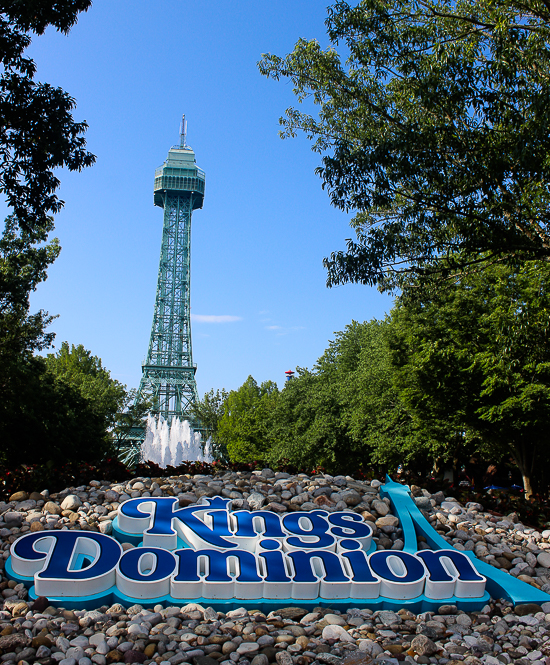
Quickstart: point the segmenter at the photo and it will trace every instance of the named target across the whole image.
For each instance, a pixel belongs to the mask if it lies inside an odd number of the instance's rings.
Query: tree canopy
[[[226,446],[230,460],[238,462],[245,462],[255,460],[264,460],[269,449],[269,427],[270,421],[269,414],[278,393],[277,385],[271,381],[266,381],[259,385],[250,375],[238,390],[231,390],[224,400],[223,413],[217,424],[220,441]]]
[[[29,315],[29,296],[39,283],[45,279],[48,266],[54,261],[60,251],[56,239],[48,244],[43,243],[47,237],[47,229],[31,232],[20,230],[13,215],[6,220],[5,230],[0,238],[0,394],[9,382],[12,364],[30,356],[36,350],[41,350],[50,346],[54,334],[45,332],[51,319],[46,312],[41,311],[33,315]]]
[[[115,379],[111,378],[109,371],[104,368],[101,359],[93,355],[80,344],[76,346],[63,342],[58,352],[54,354],[48,354],[45,360],[47,369],[55,378],[77,391],[88,403],[91,409],[103,418],[105,431],[113,426],[118,413],[122,410],[126,394],[125,386]]]
[[[35,63],[24,55],[33,34],[42,34],[50,25],[66,33],[77,20],[78,13],[91,6],[91,0],[27,1],[12,0],[0,2],[0,115],[0,189],[13,213],[8,217],[0,243],[0,324],[4,341],[18,337],[24,341],[26,351],[41,350],[50,344],[53,336],[45,333],[45,327],[51,320],[44,311],[29,317],[29,295],[46,276],[46,270],[59,254],[60,248],[56,239],[47,244],[48,235],[54,228],[52,214],[59,211],[63,204],[54,193],[60,183],[53,171],[63,165],[73,170],[92,164],[96,158],[86,151],[83,135],[87,127],[86,123],[75,123],[70,112],[76,103],[62,89],[34,81]],[[17,355],[17,345],[3,343],[0,352],[7,360],[6,351],[11,352],[13,360]]]
[[[111,431],[118,414],[127,400],[125,387],[111,377],[108,371],[104,369],[100,359],[94,356],[81,345],[70,347],[65,342],[57,354],[50,354],[46,357],[32,356],[19,362],[10,378],[9,390],[0,402],[0,436],[2,443],[0,454],[0,463],[12,467],[20,464],[63,463],[67,461],[98,462],[110,451],[112,442]]]
[[[218,432],[219,422],[224,413],[224,405],[228,395],[226,389],[217,390],[211,389],[202,400],[198,400],[192,407],[193,414],[198,421],[202,432],[204,444],[210,437],[211,441],[212,456],[216,459],[227,460],[227,448],[224,443],[220,440]]]
[[[452,471],[454,479],[466,467],[476,482],[480,482],[489,463],[500,465],[503,474],[515,464],[521,472],[527,497],[548,487],[544,472],[550,460],[546,434],[550,429],[550,264],[531,261],[516,269],[499,264],[462,278],[456,285],[434,294],[430,301],[401,297],[385,321],[353,322],[340,331],[311,370],[298,368],[295,376],[279,392],[269,381],[259,386],[252,377],[215,407],[222,416],[217,423],[217,442],[226,445],[232,462],[250,462],[260,460],[277,468],[288,464],[303,469],[321,468],[330,473],[350,473],[375,467],[392,472],[400,466],[421,473]]]
[[[35,81],[36,64],[23,54],[31,42],[32,34],[41,35],[49,25],[66,34],[76,22],[79,13],[89,8],[92,0],[32,0],[23,2],[19,0],[6,0],[0,3],[0,60],[2,67],[0,74],[0,116],[2,120],[0,127],[0,192],[6,197],[8,206],[12,209],[18,223],[26,231],[37,230],[51,226],[51,214],[59,211],[64,203],[54,193],[60,184],[54,170],[64,166],[72,170],[78,170],[93,163],[96,158],[85,150],[86,142],[83,135],[88,125],[84,122],[75,122],[71,114],[76,102],[61,88]]]
[[[78,171],[96,160],[85,148],[86,122],[75,122],[71,114],[76,102],[60,88],[34,80],[37,65],[24,54],[34,35],[41,35],[49,25],[65,33],[74,25],[80,12],[88,9],[92,0],[4,0],[0,6],[0,192],[12,210],[0,240],[0,430],[2,442],[0,462],[5,464],[60,462],[76,457],[83,460],[99,459],[108,445],[107,428],[111,420],[112,405],[107,398],[103,405],[51,371],[53,361],[33,355],[51,346],[55,335],[46,329],[53,318],[45,310],[30,315],[29,296],[46,277],[47,269],[59,254],[60,249],[57,239],[48,242],[48,236],[54,227],[52,215],[60,210],[63,204],[56,193],[59,183],[56,172],[61,166]],[[125,390],[119,383],[114,392]]]
[[[283,137],[293,136],[301,129],[313,143],[313,149],[324,155],[318,171],[335,207],[356,213],[351,223],[358,237],[347,241],[347,250],[334,252],[325,262],[329,286],[352,281],[376,286],[388,290],[427,284],[500,262],[513,265],[526,260],[550,258],[549,204],[550,200],[550,113],[548,104],[550,9],[546,3],[535,0],[392,0],[363,0],[355,5],[340,0],[328,8],[327,31],[331,46],[324,51],[316,40],[300,40],[287,57],[265,54],[258,67],[266,77],[291,80],[299,102],[310,100],[319,108],[317,116],[290,107],[281,121]]]
[[[218,446],[227,446],[228,456],[232,462],[261,461],[278,467],[287,464],[306,469],[322,468],[331,473],[349,473],[372,464],[394,469],[401,463],[411,463],[426,457],[431,440],[418,438],[416,424],[393,384],[394,371],[386,338],[391,321],[372,321],[363,323],[353,322],[338,334],[312,369],[297,368],[297,374],[279,390],[273,382],[266,381],[260,385],[250,376],[238,390],[226,394],[222,402],[216,402],[217,417],[213,429]]]
[[[278,398],[272,416],[271,447],[270,460],[276,463],[285,459],[294,464],[306,468],[321,467],[330,472],[350,472],[373,464],[395,469],[401,462],[409,462],[424,454],[426,445],[416,438],[414,423],[393,385],[393,370],[386,341],[389,322],[375,320],[362,323],[354,321],[337,334],[311,371],[299,368],[296,377],[286,383]]]
[[[468,455],[468,441],[475,441],[474,450],[493,460],[512,457],[521,471],[527,496],[544,481],[543,474],[550,457],[547,443],[550,426],[550,317],[550,264],[528,262],[518,270],[511,270],[503,266],[494,266],[478,274],[470,276],[428,304],[405,301],[393,310],[390,343],[398,388],[403,399],[426,431],[439,430],[439,440],[446,441],[447,454]]]

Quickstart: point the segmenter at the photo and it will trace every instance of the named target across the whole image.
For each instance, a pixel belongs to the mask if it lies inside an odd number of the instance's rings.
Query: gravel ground
[[[110,533],[119,503],[140,496],[177,496],[181,506],[190,505],[202,497],[224,496],[233,499],[233,509],[265,509],[280,513],[296,510],[355,510],[372,526],[378,549],[403,549],[402,532],[387,499],[380,499],[378,481],[364,482],[347,477],[292,475],[265,470],[251,473],[229,472],[221,476],[179,476],[168,478],[136,478],[124,483],[97,481],[56,494],[16,492],[7,503],[0,502],[0,535],[3,553],[0,562],[0,661],[6,665],[39,663],[43,665],[106,665],[112,663],[193,663],[197,665],[267,665],[272,662],[281,665],[353,665],[393,663],[500,665],[515,662],[524,665],[550,665],[550,604],[513,606],[504,600],[494,600],[479,612],[464,613],[451,605],[443,605],[437,613],[414,614],[404,608],[398,612],[348,608],[346,613],[319,607],[312,611],[297,606],[282,608],[266,615],[257,610],[240,608],[225,614],[194,603],[181,607],[103,606],[90,611],[54,608],[44,599],[28,601],[26,588],[6,579],[3,568],[11,544],[25,532],[68,528]],[[433,526],[457,549],[474,551],[480,559],[550,594],[550,531],[540,532],[522,525],[515,514],[499,518],[485,512],[480,504],[460,505],[455,499],[440,492],[433,494],[412,486],[414,500]],[[428,548],[420,538],[419,549]]]

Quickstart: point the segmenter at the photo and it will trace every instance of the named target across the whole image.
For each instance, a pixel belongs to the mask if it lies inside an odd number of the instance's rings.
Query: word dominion
[[[411,548],[411,517],[421,517],[420,530],[427,533],[431,528],[409,497],[395,489],[404,487],[390,481],[385,487],[395,493],[388,493],[402,524],[405,540],[404,550],[376,550],[371,527],[356,513],[347,511],[330,513],[325,511],[293,512],[280,516],[269,511],[230,511],[231,501],[222,497],[205,498],[198,504],[181,508],[174,497],[131,499],[120,505],[113,531],[115,538],[100,533],[71,530],[28,533],[13,543],[6,567],[7,575],[32,587],[30,597],[43,596],[66,607],[84,601],[100,603],[110,601],[162,603],[197,600],[225,606],[234,603],[266,607],[294,601],[306,604],[400,607],[405,605],[432,607],[451,602],[471,609],[487,601],[488,565],[448,545],[417,551]],[[120,543],[132,543],[138,547],[123,548]],[[409,501],[405,510],[398,504]],[[536,602],[532,595],[527,591],[525,596]]]

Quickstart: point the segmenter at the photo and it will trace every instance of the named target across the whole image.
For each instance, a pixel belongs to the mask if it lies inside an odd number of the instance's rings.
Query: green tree
[[[269,449],[268,460],[274,464],[290,463],[299,467],[308,469],[320,467],[329,472],[348,471],[353,463],[354,452],[351,439],[342,421],[342,404],[336,385],[324,376],[306,369],[297,368],[297,375],[286,384],[280,395],[272,415],[271,436],[274,445]]]
[[[59,411],[50,399],[52,384],[45,377],[45,368],[42,360],[33,358],[33,354],[50,346],[54,335],[46,330],[53,317],[42,311],[29,315],[29,295],[45,277],[47,268],[57,256],[59,250],[56,241],[46,245],[47,230],[28,231],[19,229],[14,216],[9,216],[6,221],[5,229],[0,239],[0,428],[3,451],[0,455],[0,461],[22,461],[24,451],[29,454],[28,461],[37,459],[44,440],[38,424],[38,414],[43,412],[48,418],[60,416]],[[49,401],[49,408],[43,408]]]
[[[227,446],[220,440],[219,431],[219,422],[224,413],[225,404],[228,394],[225,389],[217,390],[212,389],[207,393],[205,393],[204,398],[195,403],[192,408],[193,414],[198,420],[202,429],[203,435],[203,443],[210,437],[212,446],[212,454],[215,459],[220,459],[224,460],[228,458]]]
[[[50,345],[53,339],[53,333],[47,333],[46,329],[52,318],[43,310],[33,315],[29,315],[29,294],[36,288],[37,284],[45,279],[47,267],[54,261],[60,250],[55,240],[49,244],[45,244],[47,231],[29,232],[18,229],[15,218],[11,216],[6,219],[5,229],[0,239],[0,402],[9,403],[18,397],[13,391],[13,382],[22,365],[28,361],[36,350],[42,350]]]
[[[264,55],[258,67],[268,78],[292,80],[299,103],[309,99],[319,110],[313,116],[290,107],[281,121],[283,138],[302,130],[313,143],[313,149],[324,155],[318,171],[335,207],[357,212],[351,223],[358,239],[347,241],[347,250],[335,252],[325,260],[329,286],[352,281],[391,289],[430,284],[503,261],[513,265],[526,260],[550,258],[549,206],[550,156],[550,117],[547,97],[550,72],[550,8],[537,0],[395,0],[363,0],[355,5],[340,0],[328,8],[327,28],[331,46],[324,51],[316,41],[299,40],[289,56]]]
[[[49,354],[45,357],[30,356],[19,362],[11,379],[9,399],[0,402],[0,434],[3,442],[0,462],[9,466],[21,464],[50,462],[57,464],[69,461],[99,462],[112,448],[113,430],[119,414],[129,399],[124,386],[112,378],[98,357],[94,356],[81,345],[70,347],[65,341],[56,354]]]
[[[128,442],[136,429],[145,431],[147,418],[151,410],[151,403],[148,401],[136,401],[137,389],[132,389],[125,394],[116,417],[112,430],[113,448],[118,457],[122,453],[124,459],[130,452],[134,453],[135,449],[133,443],[128,450]]]
[[[242,386],[237,390],[231,390],[224,403],[224,413],[218,423],[219,440],[226,445],[229,457],[232,462],[247,462],[264,460],[270,448],[270,441],[269,434],[271,424],[270,415],[279,395],[277,385],[271,381],[265,381],[259,386],[252,376],[249,376]]]
[[[373,320],[362,323],[352,322],[343,332],[338,334],[318,363],[321,371],[337,372],[336,380],[344,407],[342,421],[354,443],[355,464],[381,464],[394,471],[401,464],[413,464],[421,458],[425,461],[432,438],[419,438],[417,425],[410,411],[401,399],[394,383],[395,373],[387,340],[392,324],[389,319],[383,321]]]
[[[51,463],[56,465],[74,461],[83,462],[98,462],[109,452],[111,444],[109,434],[106,429],[107,418],[97,409],[97,405],[85,398],[76,387],[58,378],[48,370],[46,360],[38,355],[19,365],[17,372],[13,375],[11,396],[17,397],[0,403],[0,438],[2,445],[0,452],[0,463],[12,468],[18,465]]]
[[[125,386],[110,376],[110,372],[103,367],[101,359],[96,356],[92,356],[91,352],[85,349],[83,345],[76,346],[63,342],[57,354],[48,354],[45,361],[48,372],[55,378],[56,382],[65,384],[79,393],[86,401],[93,412],[103,419],[104,425],[104,437],[115,423],[117,416],[123,409],[126,396]]]
[[[64,166],[74,171],[93,164],[96,158],[84,149],[86,144],[83,134],[87,127],[86,122],[76,123],[71,114],[76,102],[64,90],[34,80],[37,65],[23,54],[31,42],[32,35],[42,35],[49,25],[66,34],[76,22],[78,14],[91,6],[91,0],[31,0],[23,2],[18,0],[6,0],[0,3],[0,60],[2,67],[0,74],[0,157],[0,192],[5,195],[19,225],[26,231],[51,229],[51,214],[59,211],[64,203],[54,194],[60,183],[54,170]]]
[[[46,330],[53,317],[42,311],[29,313],[29,295],[46,276],[46,270],[61,251],[56,239],[47,243],[48,234],[53,230],[52,214],[58,212],[64,203],[55,195],[59,182],[55,171],[61,167],[78,170],[93,163],[95,159],[85,148],[84,133],[88,125],[75,122],[71,114],[75,101],[61,89],[34,80],[36,64],[24,55],[33,35],[41,35],[49,25],[66,34],[77,19],[77,15],[91,6],[91,0],[61,0],[54,2],[30,0],[0,2],[0,15],[0,189],[13,213],[8,219],[0,243],[0,425],[3,447],[2,459],[11,463],[55,458],[61,460],[70,450],[70,438],[84,441],[88,435],[90,444],[103,425],[90,416],[78,433],[77,413],[85,412],[89,404],[71,388],[61,386],[47,370],[44,360],[32,355],[51,346],[54,335]],[[88,459],[91,450],[82,450],[82,459]]]
[[[389,322],[372,320],[364,323],[352,322],[343,332],[339,332],[311,371],[299,369],[296,377],[285,385],[275,406],[272,459],[285,459],[299,466],[310,467],[320,466],[331,472],[348,473],[373,464],[380,464],[394,471],[400,463],[410,463],[425,453],[425,443],[420,444],[412,416],[405,407],[393,385],[394,372],[386,339]]]
[[[550,427],[550,317],[550,265],[538,262],[527,262],[520,268],[512,271],[504,266],[493,266],[480,274],[467,276],[458,284],[428,304],[406,301],[398,304],[393,313],[393,337],[390,342],[401,396],[428,429],[439,428],[456,434],[449,442],[450,447],[473,440],[478,451],[494,458],[512,457],[521,471],[527,497],[544,485],[544,469],[549,461],[548,434]]]

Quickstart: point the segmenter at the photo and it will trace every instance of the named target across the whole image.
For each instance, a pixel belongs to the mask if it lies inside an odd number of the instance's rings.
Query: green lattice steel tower
[[[197,390],[195,378],[196,366],[193,362],[190,317],[190,272],[191,220],[193,211],[202,208],[205,186],[205,174],[196,164],[194,151],[186,144],[186,124],[184,115],[180,136],[180,144],[170,148],[166,162],[155,171],[154,190],[154,204],[164,209],[164,218],[155,307],[147,357],[142,367],[143,372],[137,397],[153,400],[152,412],[162,414],[170,424],[173,416],[194,421],[189,409],[197,399]]]

